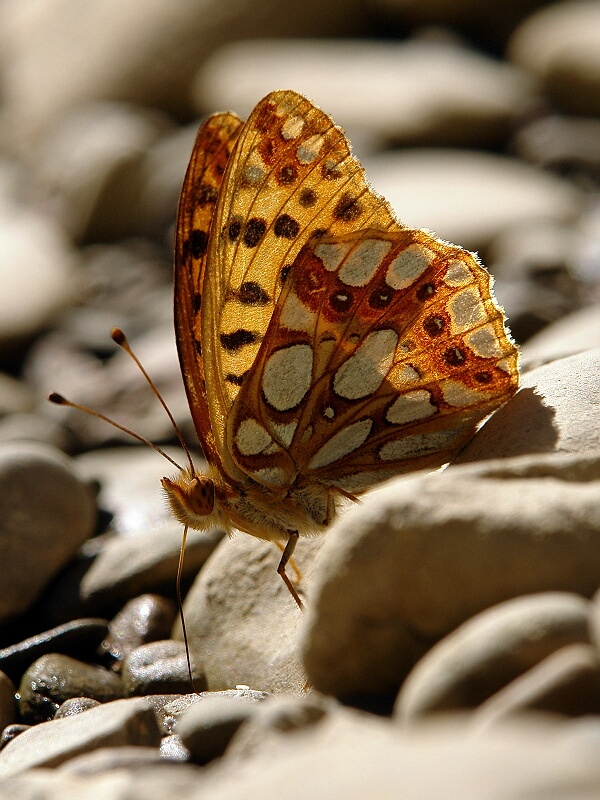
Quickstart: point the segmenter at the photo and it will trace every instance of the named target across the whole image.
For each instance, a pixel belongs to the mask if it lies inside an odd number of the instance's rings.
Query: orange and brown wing
[[[307,243],[293,264],[250,377],[244,382],[229,421],[235,463],[256,480],[272,488],[316,482],[358,492],[394,474],[440,465],[450,460],[474,433],[479,422],[511,397],[518,387],[518,352],[504,326],[504,316],[491,291],[491,277],[470,252],[438,240],[423,230],[380,231],[369,229],[338,237],[325,236]]]
[[[212,375],[207,387],[215,440],[225,460],[225,469],[230,475],[236,471],[230,456],[232,445],[226,429],[231,408],[246,377],[252,373],[257,354],[266,334],[287,272],[304,245],[317,234],[342,235],[367,226],[386,231],[400,228],[387,202],[373,192],[367,184],[362,166],[351,154],[349,144],[342,130],[323,112],[302,96],[292,91],[280,91],[268,95],[256,107],[243,127],[230,158],[215,211],[214,233],[209,242],[210,281],[204,281],[202,339],[205,367]]]
[[[237,116],[227,113],[210,116],[199,129],[181,192],[177,218],[174,273],[175,291],[174,315],[178,353],[192,418],[206,458],[213,463],[221,464],[218,445],[213,434],[206,392],[206,381],[201,334],[203,306],[202,299],[209,243],[213,230],[214,213],[227,164],[243,123]]]

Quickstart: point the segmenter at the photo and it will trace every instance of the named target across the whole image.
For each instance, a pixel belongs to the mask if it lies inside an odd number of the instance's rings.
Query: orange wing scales
[[[470,253],[436,240],[422,231],[406,229],[387,233],[373,230],[359,231],[343,237],[324,237],[308,242],[294,262],[253,369],[234,406],[229,428],[236,464],[257,480],[278,487],[312,480],[357,491],[379,481],[385,475],[439,465],[449,460],[472,436],[478,423],[515,391],[517,383],[517,350],[504,329],[503,315],[490,294],[491,278]]]
[[[175,257],[174,317],[179,358],[193,421],[207,459],[217,464],[221,463],[220,451],[213,434],[206,394],[206,382],[201,338],[202,296],[208,248],[215,208],[228,160],[243,123],[238,117],[232,114],[215,114],[207,119],[199,130],[182,188],[177,219]]]
[[[358,493],[393,474],[446,463],[467,442],[482,419],[508,400],[518,387],[518,356],[492,292],[492,279],[473,254],[422,231],[405,228],[394,216],[387,202],[372,190],[343,133],[327,115],[293,91],[272,92],[259,103],[245,123],[232,114],[214,114],[201,126],[183,186],[177,225],[175,281],[175,319],[180,360],[195,427],[211,467],[208,479],[214,483],[215,509],[206,518],[184,499],[196,477],[191,473],[168,485],[185,509],[185,523],[198,528],[220,523],[265,538],[287,539],[291,534],[321,531],[335,514],[335,497],[346,492]]]

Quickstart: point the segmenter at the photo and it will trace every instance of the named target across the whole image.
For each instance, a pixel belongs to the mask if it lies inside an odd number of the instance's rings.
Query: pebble
[[[174,602],[158,595],[146,594],[129,600],[109,624],[107,636],[103,644],[103,650],[117,661],[122,661],[138,646],[154,641],[167,638],[177,614],[177,608]]]
[[[474,716],[475,727],[497,724],[511,715],[519,715],[528,710],[572,716],[596,715],[600,714],[600,663],[596,649],[586,644],[574,644],[559,649],[525,672],[479,706]]]
[[[559,459],[551,476],[543,476],[549,468],[547,459],[538,464],[539,478],[535,473],[536,456],[530,456],[529,477],[522,476],[525,465],[520,459],[492,461],[395,479],[365,497],[360,506],[351,509],[330,528],[316,563],[301,631],[303,658],[310,682],[317,690],[343,698],[394,694],[412,667],[435,642],[483,609],[526,593],[560,590],[591,596],[600,582],[596,535],[600,521],[598,454],[578,476],[572,470],[562,479]]]
[[[3,729],[0,740],[0,750],[13,739],[24,731],[29,729],[31,726],[19,723],[7,724]]]
[[[153,530],[135,535],[109,538],[81,580],[80,592],[83,600],[96,608],[111,608],[141,593],[174,590],[182,538],[182,530],[175,521]],[[225,535],[222,530],[214,529],[209,531],[189,531],[185,549],[183,579],[193,578]]]
[[[491,457],[504,458],[538,452],[584,453],[600,450],[600,429],[595,411],[600,401],[600,348],[595,348],[545,364],[522,375],[519,391],[505,406],[495,413],[456,459],[456,463],[479,461]]]
[[[20,413],[24,414],[32,410],[34,403],[34,394],[30,387],[23,381],[18,380],[14,377],[0,371],[0,418],[6,415]]]
[[[226,107],[237,109],[246,116],[258,99],[273,89],[273,74],[277,74],[279,86],[293,87],[324,109],[347,131],[353,141],[364,142],[367,135],[377,142],[390,141],[403,145],[430,144],[494,146],[506,139],[513,119],[530,98],[528,77],[518,70],[455,42],[418,40],[390,43],[360,40],[342,41],[263,40],[235,42],[217,50],[200,69],[194,87],[194,98],[198,110]],[[248,77],[243,82],[236,79],[241,73]]]
[[[204,765],[223,755],[232,739],[240,727],[253,717],[258,707],[254,701],[247,698],[218,695],[213,697],[207,696],[184,711],[176,723],[175,730],[185,748],[189,751],[194,763]]]
[[[417,148],[383,154],[365,159],[367,177],[376,190],[388,200],[404,224],[413,227],[426,227],[440,237],[471,250],[484,251],[500,232],[529,220],[560,224],[570,221],[582,207],[583,197],[575,186],[563,178],[540,170],[509,156],[465,150]]]
[[[526,342],[521,351],[521,365],[523,370],[528,371],[535,367],[542,366],[547,363],[581,353],[589,349],[600,349],[600,305],[593,305],[574,312],[548,326]]]
[[[55,767],[75,756],[108,746],[112,747],[125,745],[158,746],[160,736],[154,713],[144,698],[129,698],[101,705],[84,713],[35,725],[22,733],[4,747],[0,764],[0,780],[35,767]]]
[[[98,700],[87,697],[74,697],[66,700],[61,704],[54,715],[54,719],[58,719],[76,715],[93,708],[97,707],[100,703]]]
[[[597,424],[600,272],[598,4],[589,2],[423,3],[306,2],[274,13],[272,2],[208,7],[206,3],[132,0],[124,17],[115,0],[75,6],[41,0],[32,4],[0,3],[2,82],[0,144],[0,250],[4,290],[0,302],[0,541],[5,544],[0,612],[0,800],[161,798],[313,797],[518,798],[599,796],[600,573],[598,563],[600,444]],[[200,115],[228,108],[244,115],[266,91],[287,85],[305,91],[346,129],[375,189],[389,197],[400,219],[480,252],[522,351],[522,389],[476,435],[457,463],[438,473],[405,475],[350,505],[326,536],[301,540],[295,555],[306,612],[301,615],[276,572],[279,550],[242,533],[225,542],[223,531],[189,534],[183,581],[196,690],[189,685],[181,629],[173,601],[182,530],[166,508],[159,481],[173,467],[97,418],[45,402],[52,389],[109,415],[183,460],[171,423],[137,369],[108,336],[112,326],[121,326],[169,405],[199,467],[204,465],[182,382],[172,325],[172,252],[177,198]],[[53,719],[27,727],[28,703],[36,704]],[[159,693],[115,700],[124,692]],[[72,461],[37,441],[77,456]]]
[[[227,750],[228,757],[237,760],[245,760],[276,744],[285,742],[287,737],[292,740],[302,733],[310,735],[311,729],[325,720],[328,714],[339,713],[340,707],[331,699],[311,690],[301,696],[292,696],[283,694],[267,697],[248,718],[236,733]]]
[[[230,540],[223,541],[207,562],[187,595],[184,605],[192,663],[202,665],[210,691],[225,689],[240,684],[258,687],[264,691],[302,693],[306,678],[297,648],[297,632],[303,616],[276,571],[281,552],[273,545],[241,533]],[[300,539],[294,558],[303,576],[299,588],[302,594],[310,588],[312,565],[324,539]],[[293,569],[288,566],[289,576],[294,577]]]
[[[519,597],[491,607],[474,616],[432,647],[409,674],[397,698],[395,713],[402,723],[411,723],[424,716],[442,711],[467,709],[476,707],[557,650],[571,644],[589,642],[589,602],[576,594],[542,592],[538,594]]]
[[[107,621],[100,619],[77,619],[38,634],[0,650],[0,670],[13,677],[20,677],[24,669],[42,656],[52,653],[57,653],[84,658],[90,658],[95,654],[109,631]]]
[[[74,282],[77,257],[64,231],[49,217],[3,196],[0,188],[0,282],[2,286],[0,297],[0,343],[5,359],[10,351],[21,346],[44,328],[59,310],[66,307],[71,299],[70,288]]]
[[[513,32],[507,48],[509,60],[526,69],[536,76],[554,104],[563,112],[582,115],[596,115],[600,113],[600,8],[594,0],[575,0],[575,2],[560,2],[547,6],[528,18]]]
[[[15,687],[13,683],[5,673],[0,671],[0,731],[4,730],[7,726],[17,723],[17,708],[15,696]]]
[[[73,462],[54,448],[33,442],[15,442],[0,444],[0,505],[2,512],[0,519],[0,559],[3,564],[3,579],[0,600],[0,620],[5,622],[26,611],[60,570],[74,555],[77,549],[92,533],[95,520],[95,505],[93,497],[78,475]]]
[[[111,102],[92,102],[77,106],[56,121],[32,156],[36,167],[36,172],[58,210],[63,226],[75,241],[109,241],[134,235],[138,232],[138,194],[142,181],[143,166],[147,150],[168,126],[166,121],[157,112],[145,111],[137,107]]]
[[[164,109],[179,117],[190,116],[190,84],[197,69],[217,42],[251,36],[271,37],[285,35],[341,36],[355,32],[365,10],[355,2],[333,0],[324,15],[322,5],[315,0],[305,3],[300,15],[276,14],[269,4],[261,1],[254,6],[249,16],[247,7],[228,8],[226,13],[216,13],[207,2],[157,3],[150,11],[144,0],[131,1],[126,18],[118,20],[121,5],[115,0],[104,0],[99,7],[81,7],[76,14],[54,3],[42,3],[30,8],[12,6],[3,11],[2,51],[5,55],[4,110],[11,143],[26,152],[31,143],[40,139],[53,123],[75,107],[91,101],[107,98]]]
[[[40,722],[52,719],[58,709],[68,698],[87,697],[103,703],[123,697],[124,691],[120,677],[105,668],[80,661],[64,655],[51,653],[38,659],[24,672],[19,689],[19,708],[22,719],[29,723]]]
[[[585,184],[591,176],[596,181],[600,176],[600,120],[593,118],[583,118],[548,115],[535,120],[517,132],[514,138],[514,148],[519,155],[526,160],[569,176],[575,181]]]
[[[123,663],[122,674],[124,694],[128,696],[135,695],[162,694],[176,694],[192,690],[188,669],[185,645],[181,642],[169,640],[151,642],[138,647],[129,654]],[[196,672],[195,686],[196,690],[204,688],[201,681],[201,676]]]

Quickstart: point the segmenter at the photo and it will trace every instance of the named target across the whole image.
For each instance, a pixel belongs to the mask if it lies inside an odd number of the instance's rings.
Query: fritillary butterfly
[[[183,186],[177,220],[175,279],[175,325],[180,362],[194,424],[209,466],[205,475],[189,469],[162,481],[174,515],[186,526],[201,529],[217,525],[281,543],[284,552],[278,570],[300,606],[300,600],[284,570],[299,535],[321,533],[333,519],[340,501],[398,473],[436,467],[451,460],[474,433],[479,422],[511,397],[518,387],[518,354],[491,290],[491,277],[473,254],[397,221],[388,203],[370,188],[342,130],[323,112],[294,91],[276,91],[261,100],[245,123],[231,112],[211,115],[199,130]]]

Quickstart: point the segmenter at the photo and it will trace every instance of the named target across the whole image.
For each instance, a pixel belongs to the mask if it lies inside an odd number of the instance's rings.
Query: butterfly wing
[[[243,123],[236,115],[224,113],[212,115],[200,127],[183,184],[177,218],[175,256],[175,302],[174,309],[176,336],[179,358],[193,421],[206,457],[212,463],[221,464],[219,446],[214,437],[206,391],[206,379],[201,337],[203,302],[202,297],[207,262],[208,246],[213,228],[214,212],[228,160]]]
[[[326,236],[308,241],[291,268],[251,374],[241,390],[230,418],[230,434],[235,462],[256,480],[274,488],[318,482],[357,493],[393,474],[440,465],[450,460],[473,434],[478,423],[513,394],[518,386],[517,350],[504,327],[504,317],[491,292],[491,277],[470,252],[438,240],[424,231],[404,229],[385,232],[369,229],[342,236]]]
[[[207,269],[202,296],[202,344],[205,368],[210,378],[207,383],[208,401],[216,443],[223,455],[226,470],[230,475],[236,472],[235,462],[230,458],[231,443],[227,434],[227,419],[245,377],[252,372],[259,349],[268,329],[286,273],[303,246],[316,234],[327,232],[340,235],[364,225],[386,230],[399,227],[388,204],[369,190],[361,165],[351,156],[349,145],[343,133],[329,117],[303,97],[291,91],[271,93],[258,104],[243,127],[228,162],[215,210],[215,219],[209,242]]]

